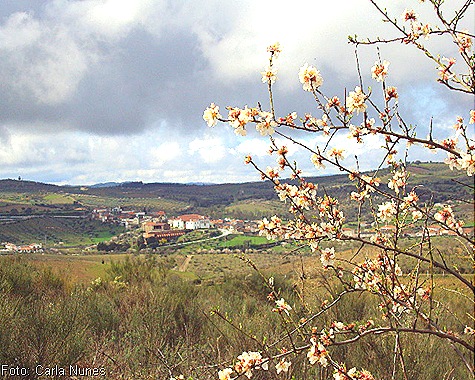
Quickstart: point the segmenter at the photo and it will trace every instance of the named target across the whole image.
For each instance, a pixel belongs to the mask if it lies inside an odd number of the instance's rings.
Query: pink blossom
[[[369,198],[369,193],[365,190],[364,190],[360,192],[351,192],[350,197],[351,200],[354,200],[360,202],[367,198]]]
[[[213,103],[211,103],[211,105],[207,108],[206,109],[203,114],[203,118],[207,123],[208,127],[212,127],[216,125],[218,120],[222,117],[219,112],[219,107]]]
[[[421,211],[415,210],[413,211],[412,212],[412,217],[413,221],[416,221],[422,219],[423,215]]]
[[[454,150],[457,144],[457,139],[455,138],[448,138],[446,139],[445,139],[440,142],[445,148],[451,149]]]
[[[328,157],[335,157],[335,159],[343,159],[344,157],[343,155],[344,149],[331,148],[328,153]]]
[[[365,191],[370,192],[374,192],[376,187],[379,187],[381,180],[379,177],[371,177],[363,174],[362,176],[361,174],[361,180],[364,181],[365,185]]]
[[[399,194],[400,188],[404,188],[406,186],[407,180],[407,175],[406,171],[403,169],[394,172],[393,176],[390,180],[388,184],[389,188],[394,190],[396,194]]]
[[[459,169],[461,168],[458,160],[457,156],[451,153],[448,153],[448,155],[446,159],[443,162],[450,166],[448,167],[452,170],[454,170],[454,168]]]
[[[317,154],[312,154],[311,159],[312,163],[314,164],[317,169],[324,169],[325,167],[324,163],[323,162],[323,158],[321,155]]]
[[[348,138],[356,138],[356,139],[358,143],[362,143],[363,141],[361,137],[368,134],[372,131],[374,130],[374,125],[375,121],[374,118],[372,118],[366,121],[366,125],[358,126],[357,126],[350,124],[349,127],[350,135],[349,133]]]
[[[284,312],[288,315],[289,315],[289,311],[293,309],[292,308],[283,298],[280,299],[275,301],[277,308],[273,310],[279,312]]]
[[[460,52],[463,52],[468,53],[472,46],[472,39],[467,33],[469,32],[465,31],[463,32],[465,33],[457,33],[456,36],[456,41],[459,47]]]
[[[323,79],[319,71],[315,67],[311,66],[310,67],[307,63],[300,68],[299,75],[299,79],[302,84],[305,91],[313,91],[322,85]]]
[[[328,352],[321,342],[316,342],[318,341],[314,338],[311,339],[312,345],[308,353],[307,352],[307,357],[312,365],[318,362],[321,366],[326,367],[328,364],[327,355],[328,357]]]
[[[243,136],[247,134],[245,127],[247,123],[251,122],[258,112],[255,108],[249,108],[246,106],[242,109],[235,107],[228,107],[228,121],[231,126],[235,129],[235,133]]]
[[[283,359],[281,359],[277,365],[276,363],[276,373],[279,374],[282,372],[288,372],[290,365],[291,367],[291,363],[290,361],[286,361]]]
[[[406,21],[410,21],[412,22],[417,20],[418,16],[414,11],[406,8],[402,15],[402,18]]]
[[[353,113],[355,111],[358,113],[363,112],[366,110],[367,106],[365,103],[366,97],[359,86],[357,86],[356,88],[355,86],[355,91],[350,92],[346,100],[346,107],[349,113]]]
[[[465,326],[464,333],[465,335],[474,336],[475,336],[475,330],[472,328],[468,326]]]
[[[458,162],[462,170],[466,170],[468,176],[473,176],[473,175],[475,171],[475,155],[470,153],[461,152],[460,154],[461,156]]]
[[[388,101],[392,99],[398,99],[397,87],[391,86],[386,88],[386,97],[385,95],[386,101]]]
[[[267,83],[274,84],[277,79],[276,72],[277,74],[277,69],[270,65],[265,68],[265,71],[261,72],[262,77],[262,81],[263,83]]]
[[[379,219],[383,222],[388,222],[392,220],[395,217],[397,210],[395,203],[392,201],[390,201],[385,203],[378,206],[378,213],[377,215]]]
[[[325,108],[330,109],[332,107],[340,107],[341,105],[340,99],[336,96],[335,96],[328,100],[328,102]]]
[[[332,248],[325,248],[325,249],[321,251],[321,255],[320,259],[324,268],[326,269],[327,268],[334,265],[335,253],[334,247],[330,247]]]
[[[286,117],[281,117],[278,119],[279,123],[283,123],[289,125],[295,125],[294,121],[297,117],[297,113],[295,112],[291,112],[293,113],[289,113]]]
[[[262,136],[271,135],[274,133],[274,128],[278,124],[274,121],[272,113],[263,111],[259,113],[259,121],[256,125],[256,130],[259,131]]]
[[[379,82],[381,82],[384,80],[388,73],[389,62],[385,60],[382,64],[376,61],[374,65],[371,70],[372,74],[372,78]]]
[[[218,372],[219,380],[230,380],[231,378],[230,376],[233,371],[231,368],[226,368],[222,370],[221,370]]]
[[[463,232],[462,228],[464,223],[456,220],[452,209],[450,205],[444,205],[436,204],[440,208],[434,215],[434,219],[446,225],[447,227],[456,229],[459,233]]]
[[[447,65],[441,64],[442,65],[438,68],[439,70],[439,76],[441,81],[447,81],[453,77],[454,75],[450,73],[450,69],[456,62],[455,58],[451,58],[449,59],[445,57],[444,57],[440,60],[443,61],[447,61]]]
[[[268,370],[268,363],[262,358],[261,353],[249,351],[250,352],[244,352],[237,357],[238,361],[235,366],[235,371],[239,374],[244,374],[246,377],[251,378],[253,369],[259,369]]]
[[[267,47],[267,52],[270,52],[276,59],[278,56],[280,52],[281,54],[281,47],[279,42],[274,43],[274,44]]]

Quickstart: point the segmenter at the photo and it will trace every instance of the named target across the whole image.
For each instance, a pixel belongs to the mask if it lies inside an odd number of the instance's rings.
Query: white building
[[[210,220],[206,217],[201,215],[195,214],[188,214],[186,215],[182,215],[178,217],[173,219],[169,219],[168,223],[172,226],[172,228],[192,230],[199,229],[206,229],[211,228],[211,224]]]

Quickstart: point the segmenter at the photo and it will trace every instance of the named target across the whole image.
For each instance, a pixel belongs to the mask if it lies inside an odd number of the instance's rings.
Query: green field
[[[224,208],[223,213],[226,215],[232,215],[241,218],[259,219],[260,218],[267,217],[275,215],[287,215],[287,211],[285,205],[277,199],[272,200],[247,200],[235,202]]]
[[[276,273],[288,275],[298,273],[305,268],[306,278],[310,279],[318,276],[321,270],[319,255],[313,254],[306,245],[300,246],[295,243],[268,247],[269,241],[264,237],[259,236],[229,235],[227,240],[216,240],[179,247],[170,247],[165,251],[159,250],[159,254],[143,254],[139,257],[153,257],[158,260],[170,261],[175,263],[171,266],[177,269],[187,256],[191,257],[188,264],[182,272],[176,271],[176,274],[185,279],[198,279],[216,281],[220,281],[229,276],[239,276],[252,273],[252,269],[241,258],[246,257],[251,259],[261,269],[267,273]],[[92,254],[76,249],[71,250],[64,247],[59,250],[67,254],[62,255],[52,254],[41,254],[21,255],[27,260],[33,264],[37,263],[44,266],[50,266],[53,270],[62,272],[67,267],[66,273],[71,280],[76,281],[90,280],[103,275],[112,261],[119,261],[132,255],[123,253],[105,254]],[[458,268],[461,273],[471,273],[470,260],[465,247],[458,239],[451,237],[436,237],[432,240],[438,248],[438,252],[445,257],[445,261],[449,266]],[[358,248],[358,244],[347,242],[324,243],[322,247],[333,246],[337,255],[338,264],[346,267],[346,261],[353,257],[354,253]],[[359,251],[358,259],[362,261],[366,257],[373,257],[375,253],[371,248],[365,248]],[[411,269],[411,259],[402,257],[399,262],[402,269],[407,274]],[[401,246],[410,247],[417,241],[414,237],[402,241]],[[108,238],[108,232],[104,232],[103,236],[94,238],[102,241]],[[421,264],[422,274],[429,269],[428,264]],[[249,251],[249,247],[255,247],[247,255],[243,253]],[[210,253],[214,249],[221,253]],[[436,268],[436,275],[442,272]]]
[[[188,207],[188,203],[167,199],[149,197],[125,196],[121,197],[113,196],[105,196],[86,194],[71,194],[70,196],[82,205],[91,208],[106,208],[121,207],[140,211],[144,209],[161,210],[171,214],[180,212]]]
[[[228,240],[223,241],[217,246],[224,248],[250,248],[254,247],[258,248],[259,246],[266,245],[271,243],[266,237],[262,236],[253,236],[241,235],[237,235]]]
[[[113,254],[103,255],[99,254],[93,255],[68,255],[46,254],[33,254],[31,255],[23,255],[22,258],[26,262],[40,269],[48,268],[56,274],[65,278],[71,284],[87,284],[99,277],[105,277],[108,269],[112,261],[119,262],[131,256],[124,254]],[[0,258],[0,260],[8,260],[8,256]]]
[[[52,204],[56,204],[60,205],[65,204],[74,204],[75,200],[72,196],[66,194],[48,193],[49,194],[45,194],[45,195],[39,202],[43,203]]]

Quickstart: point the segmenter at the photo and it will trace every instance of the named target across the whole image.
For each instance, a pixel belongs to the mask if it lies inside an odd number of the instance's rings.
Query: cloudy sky
[[[275,87],[276,112],[283,115],[295,110],[301,114],[316,111],[308,93],[302,91],[297,72],[305,62],[317,66],[324,78],[323,92],[343,97],[345,87],[351,91],[357,83],[353,47],[347,43],[347,35],[391,37],[394,33],[367,0],[296,0],[292,1],[210,0],[1,0],[0,7],[0,178],[18,178],[61,184],[90,184],[99,182],[141,180],[145,182],[232,182],[258,180],[258,174],[243,163],[243,157],[250,153],[264,167],[273,161],[267,154],[268,140],[251,131],[247,137],[236,136],[226,124],[209,129],[202,118],[203,111],[212,101],[220,105],[255,106],[258,101],[267,105],[267,87],[261,81],[261,72],[267,64],[266,46],[279,40],[283,50],[278,61],[278,81]],[[474,98],[451,94],[436,83],[437,73],[434,63],[427,60],[410,46],[381,46],[381,57],[390,61],[389,84],[399,87],[401,108],[410,122],[426,128],[432,116],[438,133],[445,135],[458,115],[466,116]],[[367,147],[349,145],[349,140],[343,136],[334,142],[347,149],[349,156],[360,154],[360,164],[365,168],[371,167],[381,142],[373,139]],[[414,0],[382,2],[398,19],[408,4],[430,23],[429,6]],[[359,52],[366,87],[380,88],[371,78],[370,69],[377,57],[376,49],[368,46]],[[306,174],[324,174],[311,171],[307,153],[294,147],[289,147],[293,157],[301,162]],[[453,56],[458,52],[453,44],[442,41],[435,45],[442,55]],[[298,136],[312,146],[322,142],[314,136]],[[415,150],[413,159],[438,159]],[[473,17],[465,25],[473,31]]]

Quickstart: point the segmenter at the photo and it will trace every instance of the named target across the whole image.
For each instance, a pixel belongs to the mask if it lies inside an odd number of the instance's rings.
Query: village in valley
[[[110,209],[95,209],[92,213],[92,218],[100,220],[105,223],[119,223],[123,225],[128,229],[134,229],[141,228],[145,239],[155,238],[160,239],[172,239],[183,235],[192,230],[205,229],[211,229],[226,230],[233,233],[250,234],[254,234],[259,233],[259,228],[260,220],[244,220],[227,218],[223,219],[212,219],[206,216],[195,214],[186,214],[170,217],[163,211],[149,213],[123,210],[119,208]],[[426,234],[430,236],[457,235],[454,231],[444,229],[439,225],[428,225]],[[370,237],[375,234],[375,230],[371,224],[362,221],[360,235],[363,237]],[[420,237],[424,234],[421,228],[414,225],[412,229],[404,232],[405,236],[410,237]],[[393,235],[397,227],[393,225],[384,225],[379,227],[380,232],[385,235]],[[357,231],[353,228],[345,227],[340,231],[347,236],[357,236]],[[464,228],[464,233],[469,233],[473,231],[473,227]]]
[[[181,236],[190,231],[202,229],[210,229],[227,230],[234,233],[257,233],[259,221],[253,220],[254,221],[225,218],[227,219],[212,219],[206,216],[198,214],[184,214],[176,216],[168,216],[164,211],[152,212],[149,213],[123,210],[120,208],[106,209],[94,209],[91,215],[92,219],[97,219],[104,223],[114,223],[123,225],[128,230],[134,230],[140,228],[143,232],[143,237],[146,239],[155,238],[160,239],[165,238],[166,240]]]
[[[243,248],[247,246],[264,251],[272,245],[300,243],[291,240],[269,241],[261,233],[262,221],[277,215],[282,219],[284,225],[294,217],[288,212],[289,204],[275,199],[275,188],[268,182],[258,182],[206,185],[129,182],[99,186],[56,186],[21,179],[0,180],[0,254],[23,253],[81,254],[104,253],[168,253],[198,250],[216,250],[220,252],[229,246]],[[315,177],[307,179],[341,201],[339,206],[345,218],[339,230],[340,234],[352,240],[399,236],[408,239],[423,239],[427,237],[458,238],[456,230],[446,228],[436,220],[415,220],[397,225],[395,221],[376,220],[373,215],[376,210],[367,205],[358,211],[354,202],[346,195],[355,187],[345,175]],[[425,162],[415,162],[408,167],[413,183],[420,187],[421,200],[432,214],[440,204],[452,208],[460,220],[465,222],[458,232],[473,236],[473,208],[464,200],[470,197],[467,186],[455,187],[454,183],[471,182],[460,174],[454,177],[454,172],[443,163]],[[384,182],[389,181],[389,174],[384,170],[379,173]],[[194,248],[184,248],[192,243]],[[233,244],[226,243],[234,238]]]
[[[107,225],[114,225],[123,227],[124,232],[118,236],[111,237],[111,241],[117,241],[124,235],[141,242],[139,248],[155,249],[162,246],[176,245],[179,238],[194,231],[214,231],[208,237],[218,238],[229,235],[259,236],[261,220],[245,220],[233,218],[214,219],[207,216],[195,213],[169,216],[165,211],[154,211],[148,212],[144,211],[126,210],[120,207],[105,208],[96,208],[80,217]],[[64,244],[61,242],[57,243],[54,248],[40,242],[33,242],[29,244],[19,245],[4,241],[0,247],[0,252],[4,254],[11,253],[43,253],[47,251],[51,253],[60,253],[59,248]],[[439,224],[425,226],[413,225],[403,231],[403,236],[410,238],[426,236],[457,236],[456,232],[442,228]],[[341,228],[341,233],[348,237],[370,238],[377,235],[373,224],[361,222],[359,228],[349,226]],[[392,225],[377,226],[381,235],[391,237],[396,231],[396,226]],[[98,251],[104,250],[100,247],[108,246],[106,241],[92,246],[83,247],[85,252]],[[464,227],[463,232],[467,234],[473,234],[474,227]]]
[[[220,231],[220,235],[239,234],[257,235],[259,231],[259,220],[243,220],[231,218],[219,219],[212,219],[206,216],[198,214],[183,214],[175,216],[169,216],[163,211],[152,212],[125,210],[120,207],[112,208],[96,208],[86,215],[80,217],[106,224],[123,226],[126,235],[131,233],[137,238],[141,240],[146,247],[154,247],[174,242],[179,237],[196,230],[213,230]],[[29,244],[19,245],[4,241],[0,253],[43,253],[46,249],[45,245],[40,242],[36,242]],[[86,251],[91,251],[97,247],[84,247]],[[49,250],[53,252],[58,252],[57,247]],[[121,236],[115,236],[110,240],[117,240]],[[62,241],[54,246],[62,246]]]

